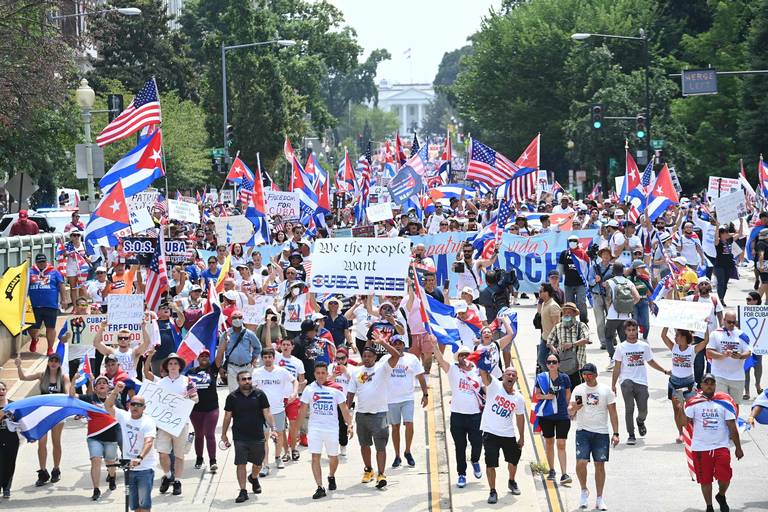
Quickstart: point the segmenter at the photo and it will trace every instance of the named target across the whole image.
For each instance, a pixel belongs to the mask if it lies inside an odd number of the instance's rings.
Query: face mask
[[[574,241],[572,241],[568,243],[570,249],[576,249],[578,246],[578,242]]]
[[[239,328],[243,326],[243,320],[238,318],[236,319],[232,319],[232,323],[231,321],[233,327]]]
[[[562,322],[567,325],[569,325],[573,323],[574,319],[572,316],[563,316],[562,318]]]
[[[297,288],[295,288],[291,290],[291,294],[293,297],[297,297],[299,294],[300,290]]]

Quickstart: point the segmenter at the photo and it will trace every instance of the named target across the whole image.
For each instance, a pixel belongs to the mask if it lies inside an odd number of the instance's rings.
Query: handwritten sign
[[[407,292],[406,280],[410,259],[410,241],[404,238],[395,238],[379,239],[319,239],[314,242],[312,277],[310,281],[310,291],[318,293],[343,293],[347,295],[359,294],[390,295],[404,296]]]
[[[712,311],[713,305],[709,303],[684,302],[671,300],[661,300],[656,302],[658,309],[658,314],[655,316],[651,316],[651,325],[661,327],[678,328],[698,332],[706,331],[708,326],[707,320],[709,319]]]
[[[253,224],[243,215],[234,215],[236,216],[218,217],[213,217],[215,224],[217,239],[219,244],[245,243],[249,241],[253,234]]]
[[[127,199],[129,211],[134,210],[143,209],[151,214],[152,209],[159,197],[159,191],[152,189],[148,189],[128,197]]]
[[[177,220],[196,224],[200,224],[200,212],[197,204],[187,202],[168,199],[168,204],[169,218]]]
[[[232,190],[222,190],[220,194],[220,202],[225,203],[233,203],[234,201],[234,191]]]
[[[768,305],[751,305],[747,306],[739,306],[739,321],[740,329],[749,337],[752,348],[753,354],[760,355],[768,355]]]
[[[298,197],[293,191],[281,191],[267,190],[264,192],[265,200],[266,215],[279,215],[285,220],[296,220],[300,218],[300,206]]]
[[[174,436],[178,436],[187,424],[194,405],[193,401],[182,396],[166,390],[152,382],[143,381],[139,395],[145,398],[146,405],[143,412],[155,421],[157,428],[162,430]]]
[[[366,214],[368,218],[369,222],[373,223],[388,220],[393,218],[392,206],[392,202],[383,202],[385,203],[373,204],[368,206],[366,210]]]
[[[729,194],[740,189],[740,184],[738,178],[729,178],[713,176],[709,176],[707,195],[712,198],[718,198],[721,196]]]
[[[718,223],[722,225],[727,224],[740,218],[747,215],[746,202],[744,190],[739,188],[737,191],[722,196],[714,200],[714,205]]]
[[[108,309],[107,318],[109,325],[115,325],[122,329],[124,325],[142,324],[144,316],[144,296],[141,294],[121,294],[117,295],[109,294],[107,298]]]
[[[72,347],[81,346],[92,347],[97,334],[103,321],[107,319],[107,314],[100,314],[96,315],[83,315],[61,316],[57,317],[56,330],[58,333],[66,322],[68,330],[71,335],[69,343]],[[138,323],[119,326],[117,325],[108,325],[103,335],[103,340],[106,345],[117,345],[116,335],[119,329],[125,328],[130,331],[131,343],[133,345],[140,343],[142,336],[142,323]],[[72,358],[72,350],[70,350],[70,358]]]
[[[244,324],[255,325],[260,325],[265,323],[266,309],[274,302],[274,298],[271,296],[258,296],[255,300],[255,304],[247,304],[243,306],[242,311]]]

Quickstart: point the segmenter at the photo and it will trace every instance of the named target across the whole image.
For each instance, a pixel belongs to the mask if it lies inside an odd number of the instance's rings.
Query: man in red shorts
[[[716,378],[710,373],[703,375],[701,383],[702,394],[692,398],[686,404],[685,413],[693,430],[691,445],[694,467],[698,483],[700,484],[708,512],[714,512],[712,501],[712,485],[715,478],[718,483],[718,492],[715,496],[722,512],[728,512],[729,508],[725,495],[732,477],[730,449],[730,441],[734,442],[736,459],[741,459],[743,454],[736,422],[736,412],[731,402],[727,401],[728,396],[722,393],[715,393],[716,385]]]

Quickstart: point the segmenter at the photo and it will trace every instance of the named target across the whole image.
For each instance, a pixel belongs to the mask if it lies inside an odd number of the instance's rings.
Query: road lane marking
[[[441,512],[440,497],[439,468],[437,453],[437,442],[435,418],[435,398],[429,401],[428,409],[425,413],[426,417],[426,426],[428,442],[428,470],[429,510],[432,512]],[[442,397],[435,388],[434,383],[439,378],[439,374],[438,377],[429,377],[430,395],[433,397]]]

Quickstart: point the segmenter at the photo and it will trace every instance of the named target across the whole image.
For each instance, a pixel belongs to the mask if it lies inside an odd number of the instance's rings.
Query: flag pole
[[[170,191],[168,181],[168,171],[166,157],[164,147],[162,143],[162,130],[161,133],[161,142],[160,151],[164,174],[166,202],[170,194]],[[160,96],[159,91],[156,80],[156,76],[152,75],[152,80],[155,90],[156,95],[158,102],[158,106],[160,103]],[[159,131],[162,127],[162,113],[161,108],[158,108],[160,120],[160,126]],[[170,236],[170,224],[167,224],[168,236]],[[160,229],[162,232],[162,224]]]

